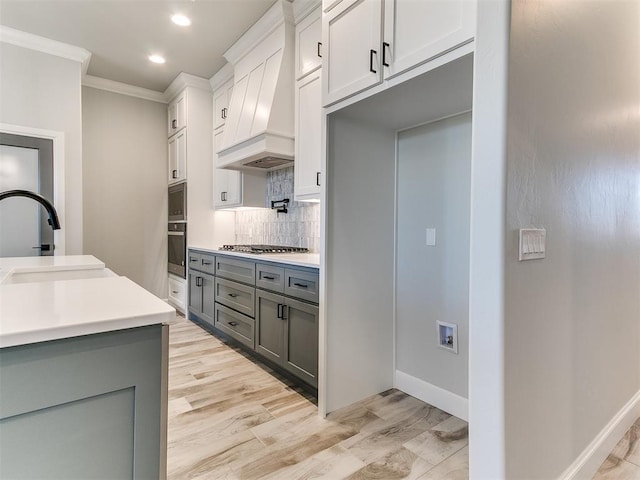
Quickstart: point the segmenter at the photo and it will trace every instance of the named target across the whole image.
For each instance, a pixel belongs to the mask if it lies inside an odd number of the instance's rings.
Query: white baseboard
[[[404,392],[463,420],[468,421],[468,399],[453,393],[415,377],[396,369],[395,374],[394,387]]]
[[[620,411],[616,414],[573,463],[557,480],[591,480],[599,468],[602,463],[624,435],[629,429],[640,415],[640,391],[638,391]]]

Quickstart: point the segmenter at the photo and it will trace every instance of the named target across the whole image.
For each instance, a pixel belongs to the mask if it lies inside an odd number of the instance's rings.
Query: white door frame
[[[10,134],[53,140],[53,173],[54,177],[53,194],[53,202],[59,217],[61,229],[54,231],[54,255],[65,255],[66,251],[65,230],[65,154],[64,132],[47,130],[23,126],[0,123],[0,132]]]

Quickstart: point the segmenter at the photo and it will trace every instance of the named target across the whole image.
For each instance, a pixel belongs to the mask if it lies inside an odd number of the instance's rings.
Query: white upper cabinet
[[[322,62],[322,34],[321,7],[314,10],[296,25],[296,38],[295,55],[296,63],[295,68],[296,79],[299,79],[320,67]]]
[[[323,49],[326,54],[323,58],[323,75],[324,105],[331,104],[381,82],[382,74],[380,53],[382,40],[382,0],[342,0],[338,5],[323,16]]]
[[[323,59],[323,106],[330,105],[382,82],[450,51],[472,40],[475,34],[476,6],[475,0],[342,0],[324,14],[323,21],[323,44],[327,53]]]
[[[225,125],[226,119],[228,115],[229,107],[229,103],[233,88],[233,78],[217,90],[214,94],[213,100],[214,128],[217,129]]]
[[[169,138],[168,145],[169,152],[168,153],[169,162],[168,183],[170,184],[186,180],[187,147],[187,132],[185,128],[175,135]]]
[[[474,0],[430,0],[426,1],[406,0],[385,1],[385,7],[383,57],[385,65],[385,77],[390,78],[472,40],[475,34],[476,4]]]
[[[183,92],[175,98],[168,106],[168,136],[170,137],[186,126],[187,122],[187,105],[186,92]]]
[[[318,70],[298,81],[296,88],[296,147],[294,178],[295,200],[301,201],[310,200],[320,200],[320,189],[322,121],[322,105],[321,71]]]

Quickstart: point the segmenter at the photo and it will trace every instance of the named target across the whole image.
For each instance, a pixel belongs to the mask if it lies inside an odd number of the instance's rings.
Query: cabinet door
[[[168,136],[171,136],[186,126],[186,92],[183,92],[174,100],[168,105]]]
[[[197,315],[200,315],[202,311],[202,276],[199,272],[195,272],[189,271],[188,276],[188,307],[189,311]]]
[[[213,104],[214,102],[214,130],[224,126],[229,110],[229,100],[230,100],[233,87],[233,80],[231,80],[214,92]]]
[[[287,298],[285,310],[286,323],[285,342],[285,368],[295,375],[317,388],[318,356],[318,307]]]
[[[296,148],[294,175],[295,200],[319,199],[320,193],[321,146],[322,128],[321,83],[321,72],[317,71],[297,82],[296,88],[296,135],[295,150]]]
[[[476,4],[474,0],[432,0],[426,1],[404,0],[387,0],[385,4],[384,53],[385,67],[385,77],[391,77],[445,53],[473,39],[475,32],[475,16]]]
[[[187,154],[186,135],[186,128],[169,139],[169,164],[168,181],[170,184],[187,179],[186,178],[186,158]]]
[[[380,51],[382,30],[382,0],[344,0],[323,17],[323,45],[325,53],[323,57],[323,105],[328,105],[382,82],[382,60]]]
[[[262,355],[279,365],[284,366],[284,345],[286,320],[283,316],[284,304],[284,297],[266,292],[256,290],[256,320],[255,343],[255,350]]]
[[[215,295],[214,278],[213,276],[205,274],[201,274],[201,281],[202,285],[201,290],[202,291],[200,315],[203,320],[207,321],[210,325],[214,326],[214,299]]]
[[[319,7],[302,20],[296,27],[296,79],[299,79],[315,70],[321,66],[322,59],[321,46],[322,48],[321,38],[322,34],[321,11]]]
[[[242,172],[223,169],[216,169],[214,173],[215,176],[214,181],[214,208],[219,209],[237,207],[242,205]]]

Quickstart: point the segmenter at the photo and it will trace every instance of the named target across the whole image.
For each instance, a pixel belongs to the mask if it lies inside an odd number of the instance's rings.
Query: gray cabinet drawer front
[[[255,285],[255,263],[250,261],[245,261],[222,256],[216,256],[215,268],[217,276],[252,285]]]
[[[285,269],[285,286],[284,293],[287,295],[309,301],[315,303],[319,303],[319,274],[317,273],[291,269]]]
[[[246,315],[253,317],[255,316],[255,288],[250,286],[215,277],[215,301]]]
[[[271,265],[261,264],[256,264],[256,287],[281,293],[285,292],[284,291],[285,268]]]
[[[254,320],[243,315],[220,304],[215,303],[215,327],[254,350]]]
[[[201,260],[201,254],[197,252],[189,251],[188,254],[187,264],[188,268],[193,269],[200,270]]]
[[[200,262],[197,268],[202,271],[213,275],[215,272],[215,256],[202,253],[200,255]]]

